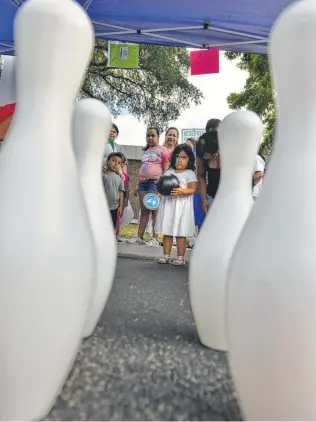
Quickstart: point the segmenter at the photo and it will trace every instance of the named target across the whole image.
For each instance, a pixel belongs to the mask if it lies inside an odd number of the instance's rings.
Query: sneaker
[[[159,241],[155,238],[153,237],[146,242],[145,243],[146,245],[151,246],[160,246]]]
[[[129,239],[127,239],[126,243],[132,244],[136,244],[136,243],[140,244],[144,244],[147,242],[143,241],[145,240],[138,237],[139,236],[135,236]]]
[[[193,249],[194,245],[195,245],[196,239],[195,237],[190,237],[188,241],[188,247],[192,249]]]
[[[116,238],[117,242],[122,242],[122,239],[120,235],[116,235]]]

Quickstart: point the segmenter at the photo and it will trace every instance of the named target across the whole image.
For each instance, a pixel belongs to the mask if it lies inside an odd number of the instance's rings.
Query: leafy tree
[[[257,113],[262,119],[265,125],[264,140],[262,147],[263,153],[268,154],[271,152],[272,144],[272,136],[276,118],[274,102],[274,92],[271,83],[268,60],[268,56],[259,54],[241,53],[228,52],[224,54],[230,60],[238,60],[237,65],[240,69],[248,71],[249,74],[242,92],[230,94],[227,99],[229,105],[233,110],[244,108],[244,107]]]
[[[188,108],[193,104],[200,104],[203,97],[202,92],[187,80],[190,63],[188,52],[185,48],[164,47],[145,45],[141,45],[139,59],[139,69],[115,69],[107,67],[107,42],[103,40],[97,40],[93,55],[82,90],[83,96],[96,98],[107,104],[115,117],[123,111],[130,113],[139,119],[143,119],[148,124],[154,124],[162,130],[166,128],[171,120],[176,120],[180,115],[182,111]]]

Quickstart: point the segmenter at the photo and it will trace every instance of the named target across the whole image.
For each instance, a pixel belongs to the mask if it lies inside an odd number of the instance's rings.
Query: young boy
[[[117,218],[118,214],[121,217],[123,213],[124,193],[124,188],[123,183],[121,177],[117,173],[119,169],[122,165],[122,157],[120,153],[114,152],[108,156],[107,161],[107,168],[103,176],[103,180],[104,188],[108,203],[112,218],[114,229],[116,228]]]

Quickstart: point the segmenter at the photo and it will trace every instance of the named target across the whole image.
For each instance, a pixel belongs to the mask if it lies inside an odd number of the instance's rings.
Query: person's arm
[[[104,158],[102,165],[102,173],[105,173],[107,168],[106,161]]]
[[[264,172],[262,171],[256,171],[253,175],[253,184],[255,185],[263,178],[264,174]]]
[[[129,179],[128,177],[127,185],[125,191],[126,191],[125,204],[126,208],[128,206],[129,196]]]
[[[172,153],[171,153],[165,148],[164,147],[165,151],[163,151],[162,162],[163,173],[167,171],[170,167],[170,160]]]
[[[118,187],[119,195],[119,203],[118,214],[121,218],[123,214],[124,198],[124,193],[125,191],[123,182],[121,177],[120,183]]]
[[[188,183],[188,188],[181,188],[181,187],[173,189],[171,193],[172,196],[178,196],[182,195],[187,196],[193,195],[196,191],[197,186],[197,182],[192,182]]]
[[[263,177],[264,175],[265,166],[265,162],[260,155],[257,155],[256,158],[253,173],[253,185],[254,185],[258,184]]]
[[[170,167],[170,160],[167,160],[164,166],[163,171],[166,172]]]
[[[122,217],[123,213],[123,209],[124,197],[124,191],[120,190],[119,193],[119,203],[120,203],[118,212],[120,217]]]
[[[206,189],[205,170],[203,164],[199,156],[196,159],[196,170],[198,182],[198,191],[202,201],[202,205],[204,213],[206,214],[210,206],[210,204],[207,199],[206,193]]]

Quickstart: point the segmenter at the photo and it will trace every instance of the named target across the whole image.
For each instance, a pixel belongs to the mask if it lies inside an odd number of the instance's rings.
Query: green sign
[[[139,44],[124,43],[114,42],[108,41],[108,67],[115,68],[123,68],[130,69],[139,67]]]

